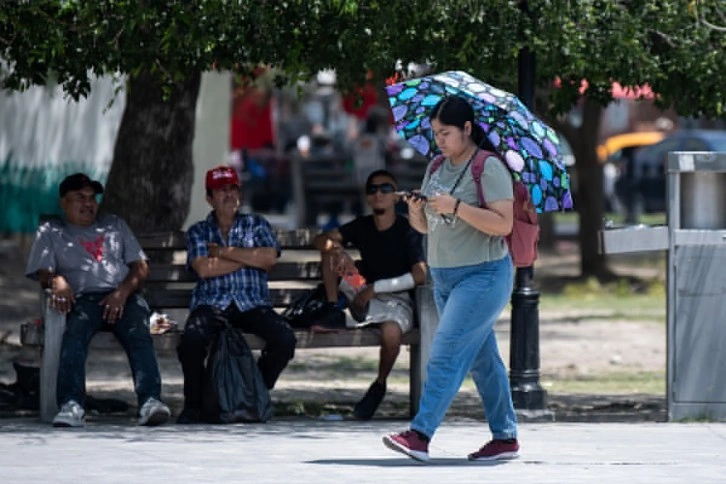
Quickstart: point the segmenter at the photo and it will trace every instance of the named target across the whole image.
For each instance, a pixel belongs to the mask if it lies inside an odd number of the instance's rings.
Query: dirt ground
[[[541,383],[547,394],[547,411],[521,416],[562,421],[589,420],[665,420],[665,395],[639,392],[637,388],[615,394],[578,394],[553,392],[547,389],[553,380],[591,376],[616,372],[660,372],[665,376],[666,354],[666,327],[662,322],[631,317],[621,320],[611,317],[618,309],[595,311],[569,307],[556,310],[540,310],[540,337]],[[277,413],[315,415],[330,419],[346,418],[374,376],[377,357],[377,348],[301,350],[281,378],[272,395]],[[19,346],[19,327],[21,322],[35,319],[39,316],[36,284],[23,277],[24,251],[16,244],[5,243],[0,250],[0,382],[11,383],[16,378],[11,362],[16,361],[31,365],[38,365],[37,352]],[[118,398],[133,404],[134,400],[126,356],[92,353],[88,362],[88,392],[96,397]],[[579,259],[571,244],[561,244],[557,253],[542,254],[537,264],[535,281],[540,285],[560,286],[578,274]],[[408,350],[403,350],[390,381],[388,394],[377,415],[381,418],[405,418],[408,412]],[[159,354],[162,371],[164,397],[176,412],[182,406],[182,384],[181,373],[175,354]],[[465,385],[452,406],[450,415],[475,417],[481,414],[478,398],[471,384]],[[637,269],[626,259],[610,266],[620,275],[646,278],[664,278],[664,263]],[[502,358],[509,362],[509,314],[505,311],[496,326]]]

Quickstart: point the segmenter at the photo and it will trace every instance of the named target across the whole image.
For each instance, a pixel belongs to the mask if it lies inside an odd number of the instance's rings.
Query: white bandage
[[[373,286],[375,293],[387,293],[398,292],[414,288],[415,286],[415,282],[411,273],[410,272],[398,277],[379,280],[375,281]]]

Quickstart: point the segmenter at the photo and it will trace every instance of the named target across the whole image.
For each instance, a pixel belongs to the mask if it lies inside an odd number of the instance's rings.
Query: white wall
[[[77,102],[65,97],[60,86],[34,87],[24,92],[17,93],[0,91],[0,161],[5,161],[12,152],[12,161],[24,166],[56,166],[69,162],[84,163],[98,168],[99,172],[107,173],[112,159],[114,145],[125,104],[125,91],[121,89],[114,95],[115,87],[123,86],[122,82],[108,76],[91,80],[92,91],[88,97]]]
[[[57,185],[70,169],[82,167],[93,177],[105,182],[113,157],[113,151],[126,101],[123,80],[106,76],[93,79],[90,96],[77,102],[64,97],[61,87],[35,87],[20,93],[0,90],[0,168],[7,159],[9,164],[0,171],[0,186],[5,194],[0,194],[0,230],[8,232],[34,232],[39,214],[57,210]],[[204,217],[209,210],[204,191],[204,175],[210,167],[227,163],[229,147],[229,123],[231,104],[231,73],[206,73],[202,77],[196,112],[196,131],[193,141],[194,182],[192,191],[189,216],[183,228]],[[21,168],[34,168],[30,177]]]

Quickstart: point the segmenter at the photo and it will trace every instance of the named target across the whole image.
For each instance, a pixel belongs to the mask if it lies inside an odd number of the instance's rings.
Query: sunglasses
[[[366,186],[366,194],[372,195],[379,191],[384,194],[390,194],[395,192],[395,187],[390,183],[383,183],[381,184],[370,184]]]

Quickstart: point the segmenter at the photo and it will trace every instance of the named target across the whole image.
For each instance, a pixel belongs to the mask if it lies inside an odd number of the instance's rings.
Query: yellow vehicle
[[[634,132],[617,135],[609,137],[601,144],[597,148],[598,159],[601,163],[605,163],[609,158],[626,148],[636,148],[654,144],[662,140],[667,135],[659,131],[644,131],[642,132]]]

